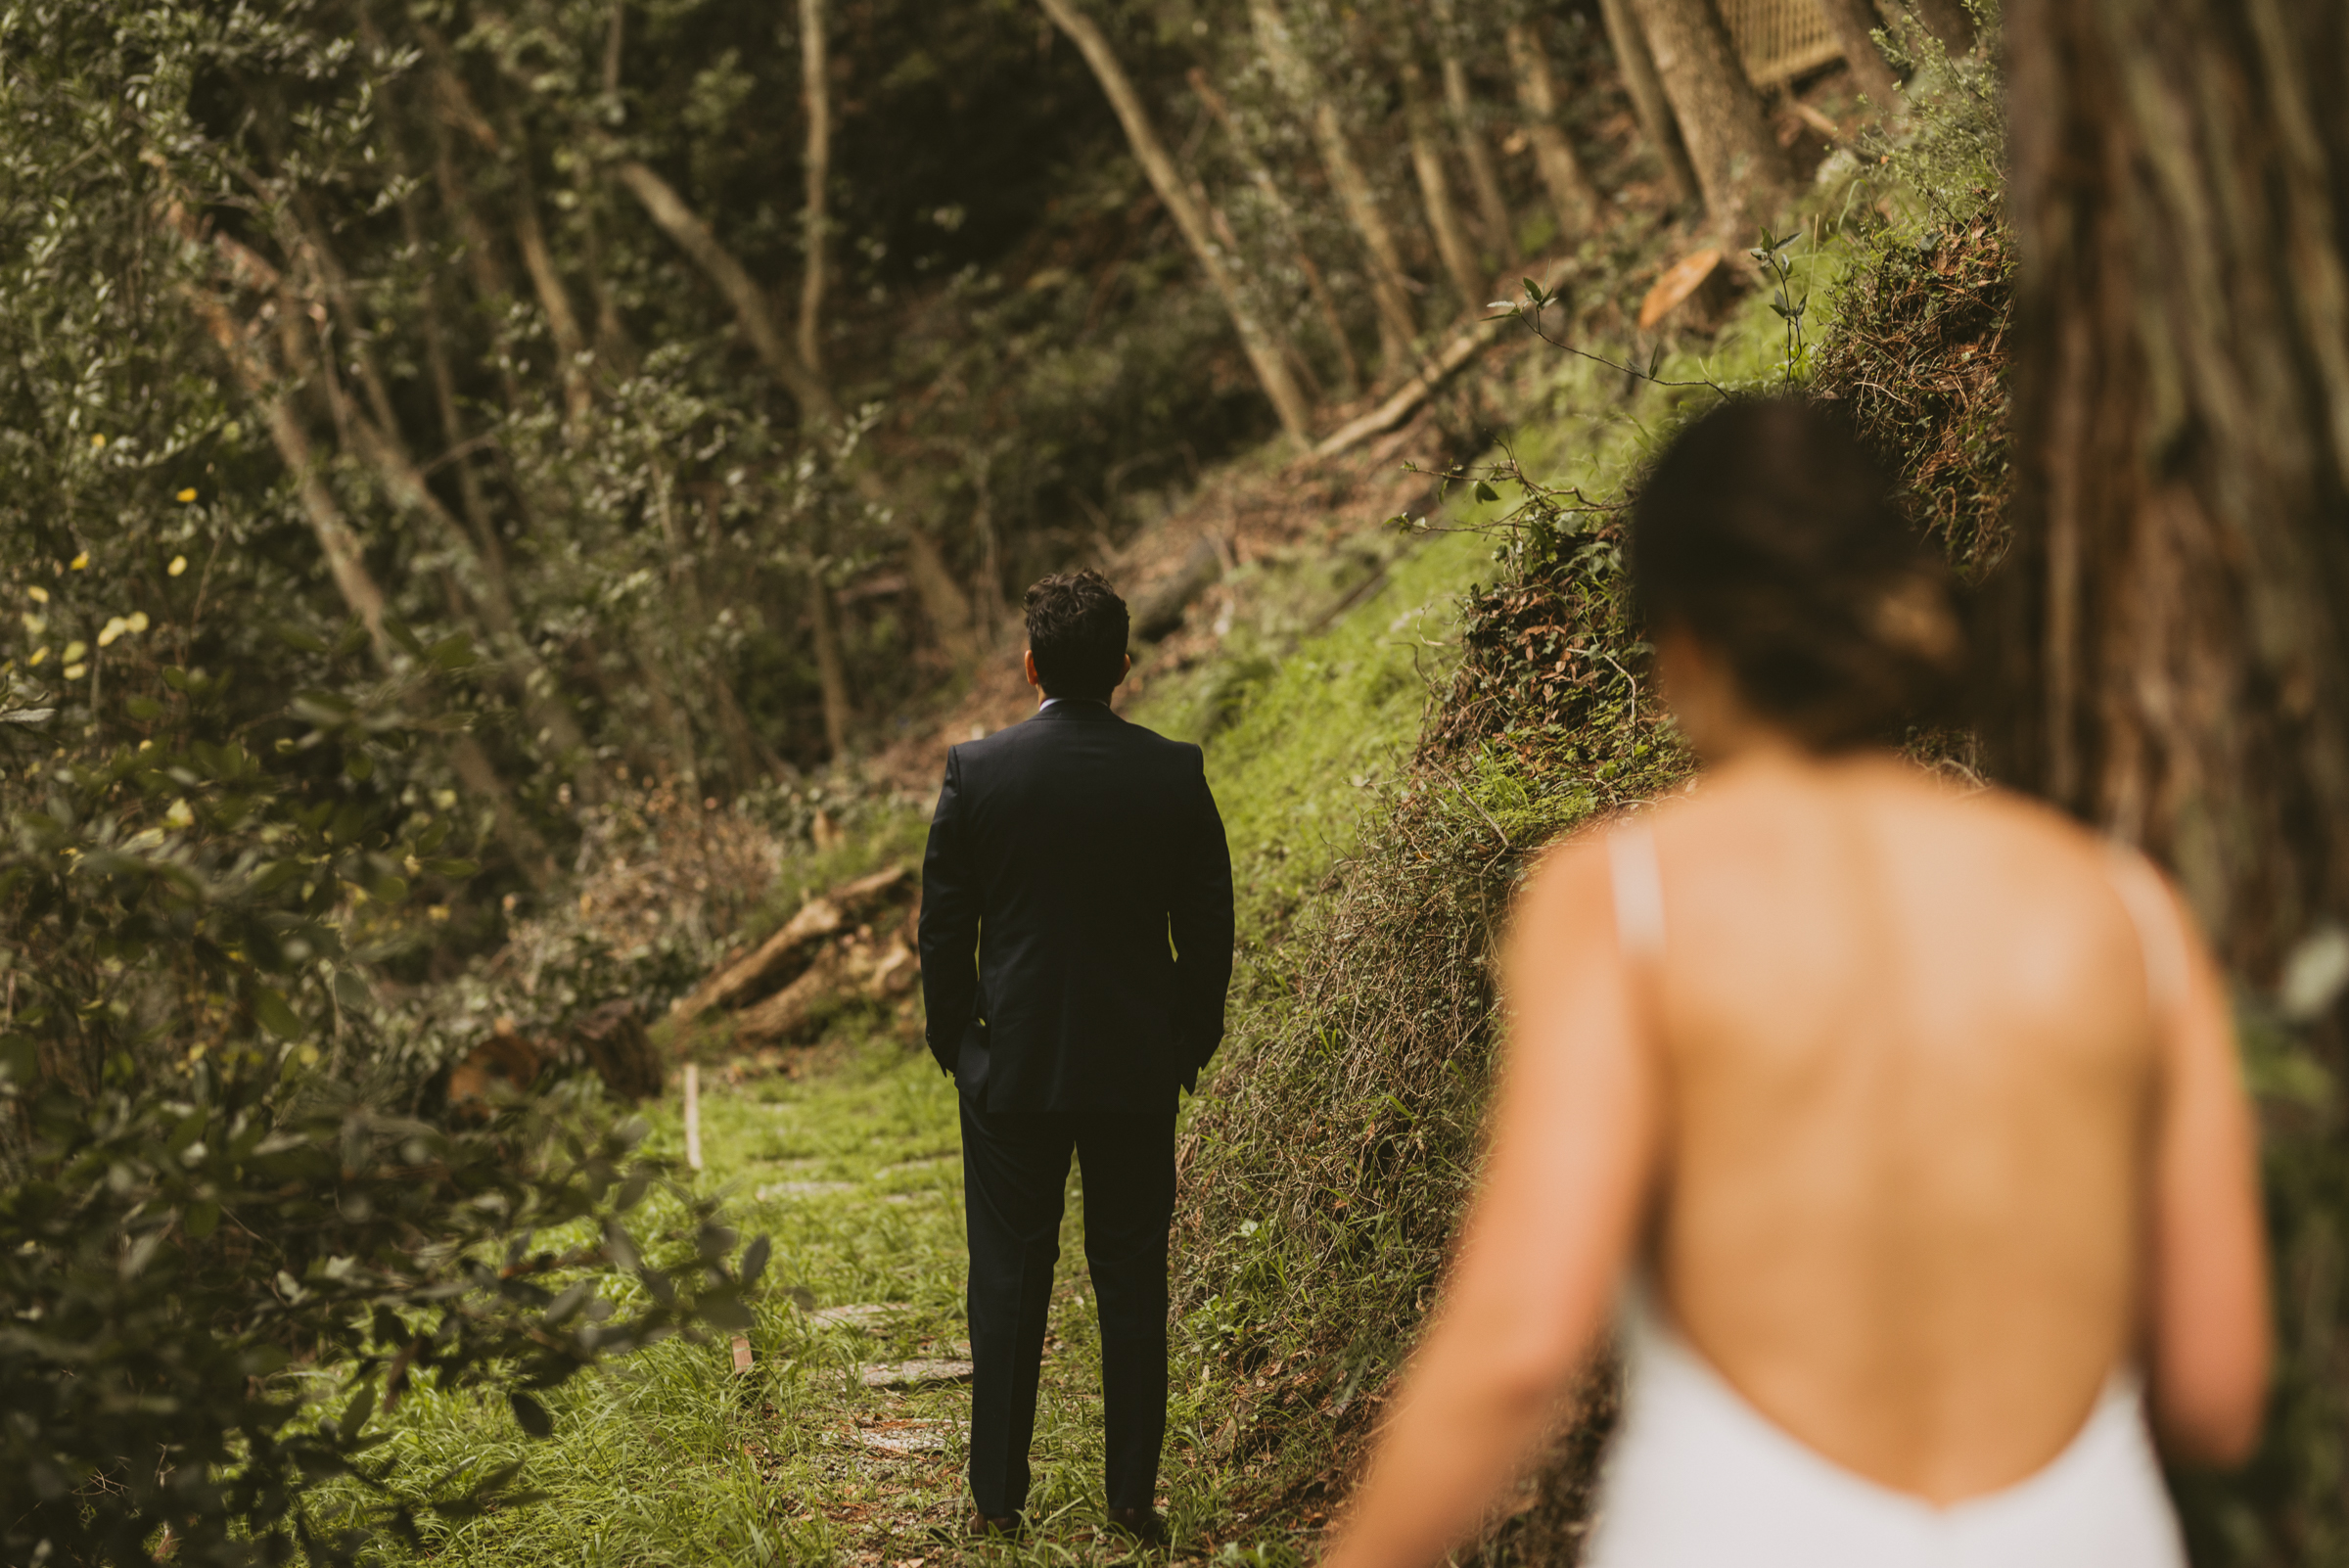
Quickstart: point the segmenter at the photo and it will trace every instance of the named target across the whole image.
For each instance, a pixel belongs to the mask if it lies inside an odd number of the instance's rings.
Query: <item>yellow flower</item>
[[[187,561],[185,555],[177,555],[169,563],[166,570],[168,576],[176,577],[184,573],[187,567]]]
[[[47,658],[50,651],[48,647],[44,645],[33,654],[28,661],[28,667],[39,667]]]
[[[90,439],[93,449],[101,449],[106,445],[107,438],[102,434],[93,434]]]
[[[193,825],[195,820],[192,809],[184,799],[175,801],[165,813],[165,821],[174,827],[184,829]]]
[[[34,585],[27,588],[27,596],[37,603],[47,603],[50,596],[46,589],[38,585]]]
[[[146,613],[140,610],[125,618],[124,623],[128,631],[135,633],[142,633],[149,628],[151,623]]]
[[[69,569],[75,571],[86,570],[89,562],[89,554],[87,550],[83,550],[74,557],[70,564]]]
[[[74,640],[69,643],[63,653],[64,660],[69,663],[79,662],[87,651],[86,645],[82,641]]]
[[[69,680],[77,680],[88,671],[86,664],[73,664],[66,667],[62,672],[64,678]]]
[[[445,903],[438,903],[428,906],[428,914],[432,920],[443,922],[448,920],[450,916],[450,906]]]
[[[108,647],[127,629],[126,623],[121,617],[114,617],[108,621],[98,635],[97,642],[100,648]]]
[[[175,499],[182,504],[191,503],[197,499],[197,489],[191,486],[183,488],[176,493]]]

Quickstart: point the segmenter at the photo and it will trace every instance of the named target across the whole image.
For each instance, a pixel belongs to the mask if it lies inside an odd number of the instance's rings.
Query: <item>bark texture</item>
[[[1665,93],[1670,102],[1713,224],[1727,238],[1741,238],[1755,207],[1764,206],[1791,181],[1786,161],[1714,0],[1633,0]]]
[[[1603,19],[1624,82],[1647,141],[1657,157],[1676,201],[1683,203],[1697,201],[1701,190],[1637,16],[1633,12],[1633,0],[1600,0]]]
[[[1038,0],[1047,17],[1078,46],[1116,111],[1137,158],[1226,309],[1259,381],[1288,434],[1302,443],[1310,439],[1310,409],[1288,367],[1281,343],[1253,313],[1212,232],[1209,219],[1159,138],[1142,103],[1101,29],[1071,0]]]
[[[1969,52],[1976,44],[1976,29],[1962,0],[1910,0],[1910,8],[1924,25],[1953,56]]]
[[[1999,735],[2004,768],[2071,809],[2151,849],[2173,865],[2238,970],[2263,979],[2319,919],[2349,916],[2349,11],[2270,0],[2022,0],[2012,8],[2013,215],[2018,233],[2015,545],[2005,570],[2000,688],[2016,699]]]

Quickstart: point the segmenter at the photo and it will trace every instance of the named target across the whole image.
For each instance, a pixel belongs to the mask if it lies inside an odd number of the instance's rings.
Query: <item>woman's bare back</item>
[[[1947,1502],[2027,1477],[2066,1447],[2108,1379],[2139,1352],[2148,1170],[2160,1075],[2145,947],[2103,845],[2051,813],[1996,792],[1959,793],[1887,758],[1835,762],[1769,761],[1724,770],[1697,795],[1650,815],[1668,933],[1647,983],[1665,1086],[1650,1262],[1662,1297],[1686,1337],[1761,1413],[1828,1459],[1899,1490]]]

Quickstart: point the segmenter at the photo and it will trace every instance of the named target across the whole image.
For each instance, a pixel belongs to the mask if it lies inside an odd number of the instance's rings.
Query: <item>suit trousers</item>
[[[1031,1481],[1029,1457],[1067,1177],[1073,1152],[1082,1172],[1085,1253],[1098,1312],[1105,1412],[1107,1504],[1112,1507],[1152,1507],[1166,1420],[1168,1331],[1168,1244],[1175,1191],[1173,1104],[1163,1113],[989,1112],[963,1097],[961,1115],[969,1269],[967,1304],[975,1367],[970,1444],[972,1493],[979,1512],[997,1517],[1022,1510]]]

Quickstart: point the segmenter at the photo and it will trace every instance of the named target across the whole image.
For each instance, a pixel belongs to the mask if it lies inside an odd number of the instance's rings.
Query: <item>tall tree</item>
[[[2349,925],[2349,9],[2271,0],[2015,0],[2008,10],[2012,157],[2009,207],[2018,237],[2013,537],[1987,644],[1997,658],[1997,761],[2012,777],[2166,860],[2253,995],[2284,984],[2280,1008],[2338,1082],[2349,1026],[2338,965],[2309,964]],[[2336,1111],[2303,1134],[2288,1114],[2270,1124],[2283,1351],[2270,1445],[2230,1506],[2229,1545],[2208,1544],[2211,1561],[2318,1564],[2349,1550],[2349,1499],[2341,1456],[2349,1445],[2349,1345],[2339,1288],[2344,1156]]]
[[[1695,202],[1702,192],[1637,16],[1633,11],[1634,0],[1601,0],[1602,16],[1619,69],[1647,143],[1659,161],[1676,202]]]
[[[1532,28],[1525,23],[1512,23],[1506,31],[1506,42],[1529,141],[1558,219],[1560,244],[1571,245],[1589,233],[1596,221],[1600,196],[1557,120],[1559,106],[1548,56]],[[1671,149],[1678,151],[1677,134]]]
[[[804,230],[804,262],[797,341],[800,358],[812,375],[823,375],[819,333],[827,284],[827,195],[831,163],[831,95],[824,0],[800,0],[804,114],[806,124]]]
[[[1400,65],[1405,93],[1405,132],[1415,175],[1437,248],[1465,311],[1478,307],[1488,293],[1488,276],[1478,263],[1460,218],[1444,163],[1443,147],[1423,71],[1415,60],[1405,57]]]
[[[1514,227],[1489,143],[1478,120],[1477,106],[1463,59],[1454,0],[1435,0],[1433,12],[1437,32],[1440,69],[1447,113],[1469,173],[1471,185],[1489,243],[1503,265],[1512,263],[1516,256]]]
[[[1251,308],[1211,229],[1210,220],[1160,139],[1141,101],[1103,32],[1072,0],[1038,0],[1045,14],[1078,47],[1113,105],[1136,157],[1225,307],[1253,369],[1287,433],[1301,443],[1310,440],[1310,409],[1287,365],[1282,345]]]
[[[2004,738],[2012,766],[2052,798],[2168,854],[2238,963],[2261,974],[2318,918],[2349,916],[2349,23],[2337,7],[2292,7],[2269,0],[2021,0],[2012,8],[2013,211],[2022,255],[2015,371],[2018,488],[2007,688],[2022,704]]]
[[[1725,234],[1747,227],[1755,206],[1765,206],[1790,183],[1790,172],[1756,91],[1746,74],[1715,0],[1634,0],[1634,7],[1679,124],[1713,225]]]
[[[1407,275],[1398,244],[1350,139],[1337,107],[1296,42],[1279,0],[1249,0],[1253,34],[1279,87],[1311,129],[1321,161],[1347,220],[1364,245],[1371,295],[1381,327],[1383,360],[1390,369],[1405,364],[1418,329],[1407,292]]]

